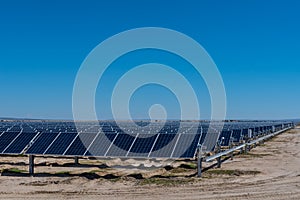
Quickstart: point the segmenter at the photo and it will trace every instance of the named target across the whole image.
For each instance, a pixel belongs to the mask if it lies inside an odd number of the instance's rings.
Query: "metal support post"
[[[250,136],[249,138],[248,136],[245,141],[245,149],[244,154],[246,154],[250,151],[251,147],[251,145],[249,145],[249,143],[251,140]]]
[[[221,168],[221,156],[217,158],[217,168]],[[217,149],[217,153],[220,153],[221,151],[221,146],[222,145],[218,144]]]
[[[198,147],[197,163],[197,175],[198,177],[202,177],[202,158],[203,160],[202,156],[203,152],[202,154],[202,148],[200,144]]]
[[[34,175],[34,155],[29,155],[29,173],[30,175]]]
[[[198,156],[197,163],[198,161],[197,166],[197,175],[198,177],[202,177],[202,159],[203,159],[201,155],[199,158]]]
[[[233,143],[234,139],[231,137],[230,145],[230,149],[232,149],[234,145]],[[232,161],[234,156],[234,151],[232,151],[230,155],[231,159]]]
[[[221,157],[218,157],[217,160],[217,168],[221,168]]]
[[[244,152],[244,154],[247,154],[248,152],[248,145],[246,141]]]
[[[74,161],[75,165],[79,165],[79,159],[76,155],[74,158]]]

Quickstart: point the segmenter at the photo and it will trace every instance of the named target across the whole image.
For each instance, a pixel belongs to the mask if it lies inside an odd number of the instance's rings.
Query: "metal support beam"
[[[217,168],[221,168],[221,157],[218,157],[217,160]]]
[[[221,168],[221,157],[220,155],[217,159],[217,168]],[[218,144],[217,149],[217,154],[221,153],[221,144]]]
[[[197,163],[197,175],[198,177],[202,177],[202,159],[203,159],[201,155],[199,158],[198,156]]]
[[[197,152],[198,150],[197,154],[198,152],[197,157],[197,175],[198,177],[202,177],[202,165],[203,157],[202,146],[200,145],[198,145]]]
[[[79,165],[79,157],[75,156],[74,159],[74,161],[75,165]]]
[[[222,156],[229,155],[227,154],[234,152],[232,151],[240,150],[242,153],[242,149],[244,149],[244,153],[247,153],[249,149],[251,146],[252,145],[261,141],[264,141],[285,131],[290,129],[291,128],[287,128],[276,132],[262,137],[252,141],[246,140],[245,143],[240,145],[241,146],[234,147],[228,150],[221,152],[218,146],[217,147],[217,153],[214,155],[208,157],[204,157],[203,156],[202,161],[208,162],[212,161],[216,159],[218,160]]]
[[[233,139],[230,144],[230,149],[233,149],[234,146],[233,141]],[[233,160],[234,154],[233,150],[230,154],[231,160]]]
[[[29,173],[30,175],[34,175],[34,155],[29,155]]]

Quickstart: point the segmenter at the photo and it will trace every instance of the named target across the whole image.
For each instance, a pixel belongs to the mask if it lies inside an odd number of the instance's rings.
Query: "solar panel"
[[[138,134],[131,134],[131,135],[123,133],[121,133],[117,135],[117,136],[110,147],[106,155],[106,156],[111,157],[126,157],[127,153],[132,145],[137,135]]]
[[[129,157],[147,157],[149,154],[155,142],[158,137],[158,135],[156,134],[140,134],[138,138],[136,138],[136,139],[130,150],[130,151],[128,154]]]
[[[13,141],[20,133],[21,132],[5,132],[1,135],[0,140],[0,153],[4,153],[3,152]]]
[[[20,132],[21,131],[21,127],[18,125],[13,125],[15,126],[11,127],[12,128],[8,131],[13,132]]]
[[[222,146],[229,146],[230,141],[232,133],[232,131],[222,131],[219,137],[219,141]]]
[[[45,155],[63,155],[63,154],[68,147],[77,135],[77,133],[60,133],[58,137],[56,139],[49,147],[44,154]]]
[[[202,143],[203,147],[204,145],[205,147],[208,152],[213,151],[214,147],[215,148],[217,140],[219,137],[219,133],[217,132],[211,131],[206,133]]]
[[[155,157],[170,158],[174,149],[175,145],[180,134],[160,134],[158,137],[156,142],[150,154],[149,153],[149,157]]]
[[[195,154],[197,146],[198,146],[201,134],[197,133],[199,134],[181,134],[174,151],[171,157],[174,158],[193,158]]]
[[[81,156],[79,155],[84,155],[87,150],[87,148],[92,142],[97,135],[98,134],[92,133],[80,133],[76,138],[74,141],[68,148],[64,154],[65,155],[76,155]]]
[[[113,142],[116,137],[118,135],[114,133],[106,134],[102,133],[98,133],[96,137],[92,143],[88,148],[88,151],[83,155],[88,156],[93,156],[104,157],[109,148],[112,144],[112,140]]]
[[[26,147],[27,147],[30,142],[37,134],[38,133],[33,132],[25,133],[23,132],[18,135],[18,136],[6,149],[3,153],[8,154],[21,154],[25,148]]]
[[[55,142],[55,138],[60,134],[57,132],[44,132],[40,134],[40,135],[35,142],[31,145],[27,151],[27,154],[43,154],[47,149],[54,140]]]
[[[239,142],[241,139],[242,134],[242,130],[233,130],[232,134],[233,142]]]

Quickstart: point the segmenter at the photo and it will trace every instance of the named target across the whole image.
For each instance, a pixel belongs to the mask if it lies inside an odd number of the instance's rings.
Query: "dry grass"
[[[217,169],[213,169],[215,170],[210,170],[206,172],[207,174],[212,175],[222,175],[233,176],[250,175],[256,175],[261,173],[260,171],[248,170],[250,171],[236,170],[227,170]]]

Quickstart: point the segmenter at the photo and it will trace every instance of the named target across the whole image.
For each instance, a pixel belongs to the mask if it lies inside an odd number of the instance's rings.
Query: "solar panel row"
[[[112,157],[151,157],[174,158],[194,158],[197,147],[200,143],[207,148],[207,151],[212,151],[216,145],[217,141],[213,138],[219,138],[218,140],[222,146],[228,146],[233,142],[238,142],[250,136],[255,137],[282,129],[291,126],[289,122],[233,123],[225,123],[223,131],[219,132],[217,128],[213,127],[209,127],[209,123],[184,123],[179,133],[179,127],[180,123],[171,121],[162,126],[158,124],[146,127],[138,131],[124,123],[121,129],[116,122],[101,122],[99,127],[92,124],[84,123],[77,127],[71,122],[45,122],[41,123],[33,122],[18,122],[10,123],[8,122],[0,123],[0,154],[19,154],[23,153],[37,155],[85,156]],[[144,126],[148,123],[139,123]]]

